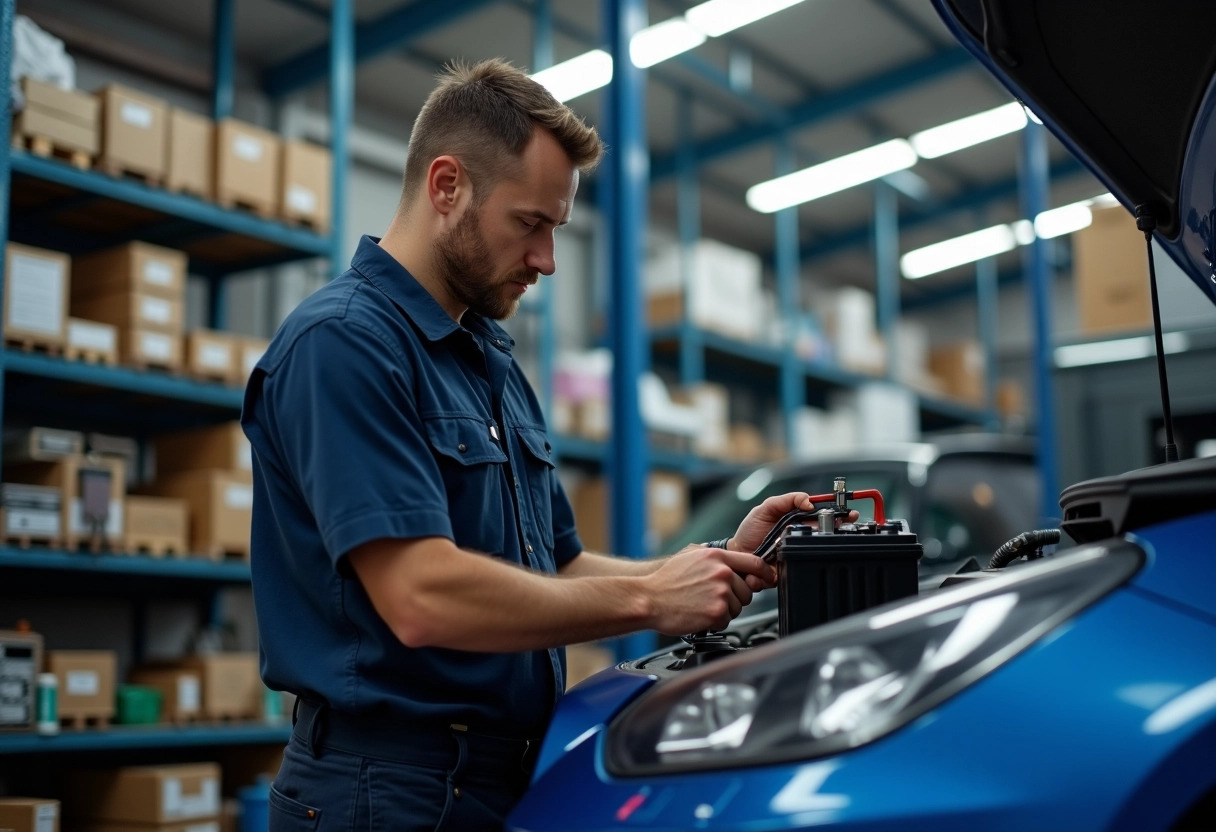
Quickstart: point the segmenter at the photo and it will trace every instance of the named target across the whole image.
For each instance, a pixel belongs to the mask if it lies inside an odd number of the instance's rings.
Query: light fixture
[[[1055,348],[1054,353],[1055,365],[1060,368],[1066,368],[1124,361],[1150,357],[1155,354],[1155,345],[1153,336],[1140,336],[1079,344],[1066,345]],[[1164,333],[1162,340],[1163,353],[1170,354],[1184,352],[1187,348],[1187,339],[1185,334],[1180,332]]]
[[[973,115],[913,134],[909,140],[919,156],[927,159],[941,156],[1023,129],[1027,120],[1026,111],[1020,103],[1012,102],[1000,107]]]
[[[894,139],[793,173],[760,183],[748,189],[746,196],[747,204],[756,211],[770,213],[802,203],[912,167],[917,160],[916,153],[905,139]]]
[[[709,0],[688,10],[685,14],[685,18],[692,26],[711,37],[717,37],[797,4],[803,0]]]
[[[565,102],[604,86],[611,82],[613,75],[613,58],[603,49],[594,49],[536,73],[531,77],[546,88],[558,101]]]
[[[903,275],[910,279],[917,279],[961,265],[997,255],[1015,249],[1018,244],[1013,227],[1007,224],[1002,224],[940,242],[909,252],[901,257],[900,264]]]
[[[1079,202],[1044,211],[1035,217],[1034,224],[1034,230],[1038,237],[1045,239],[1049,239],[1079,230],[1089,226],[1092,222],[1092,212],[1087,202]]]
[[[683,17],[676,17],[648,27],[636,33],[630,40],[630,56],[633,63],[640,68],[647,68],[694,48],[705,42],[706,35],[691,25]]]

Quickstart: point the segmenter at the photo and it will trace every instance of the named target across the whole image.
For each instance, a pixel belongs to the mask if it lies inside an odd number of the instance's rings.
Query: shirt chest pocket
[[[503,469],[508,456],[491,434],[491,426],[478,417],[445,416],[423,417],[426,435],[443,478],[455,542],[459,546],[493,554],[504,552],[504,526],[510,522],[510,504],[504,502],[504,482]]]
[[[523,452],[523,469],[520,474],[526,481],[527,494],[536,527],[546,551],[551,551],[554,543],[552,512],[552,495],[555,464],[552,459],[551,448],[543,429],[519,426],[513,428]]]

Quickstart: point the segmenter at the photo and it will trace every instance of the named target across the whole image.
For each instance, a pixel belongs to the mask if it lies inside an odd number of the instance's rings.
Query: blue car
[[[951,575],[937,589],[916,591],[917,531],[881,515],[830,534],[812,531],[807,516],[789,518],[761,553],[776,560],[781,582],[778,610],[737,620],[730,629],[602,671],[566,694],[554,718],[529,791],[509,819],[511,830],[904,830],[1216,830],[1216,458],[1169,463],[1071,486],[1061,493],[1062,530],[1076,545],[1042,557],[1053,530],[1017,537],[987,568]],[[1216,3],[1206,0],[1148,3],[1118,0],[933,0],[954,35],[1089,166],[1213,302],[1216,296]],[[823,520],[848,507],[866,483],[824,483]]]

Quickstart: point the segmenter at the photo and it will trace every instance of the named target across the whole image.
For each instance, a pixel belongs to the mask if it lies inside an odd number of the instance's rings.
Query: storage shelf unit
[[[278,744],[286,744],[291,734],[291,726],[252,724],[220,725],[159,725],[117,726],[106,729],[76,730],[63,729],[58,735],[46,736],[35,734],[0,734],[0,755],[37,754],[134,749],[178,748]]]
[[[68,571],[98,578],[110,575],[133,576],[191,581],[198,583],[245,585],[250,581],[250,566],[242,561],[210,561],[199,557],[179,558],[173,557],[157,558],[140,554],[93,554],[50,549],[2,547],[0,551],[0,570],[22,570],[28,573],[50,573]]]

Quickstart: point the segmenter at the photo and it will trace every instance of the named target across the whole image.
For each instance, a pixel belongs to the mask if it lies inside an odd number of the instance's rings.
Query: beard
[[[482,233],[478,211],[471,205],[454,228],[439,238],[435,243],[438,277],[453,297],[476,314],[492,320],[506,320],[518,310],[520,296],[514,290],[514,283],[536,283],[539,274],[534,270],[520,269],[499,278],[495,277],[492,252]]]

